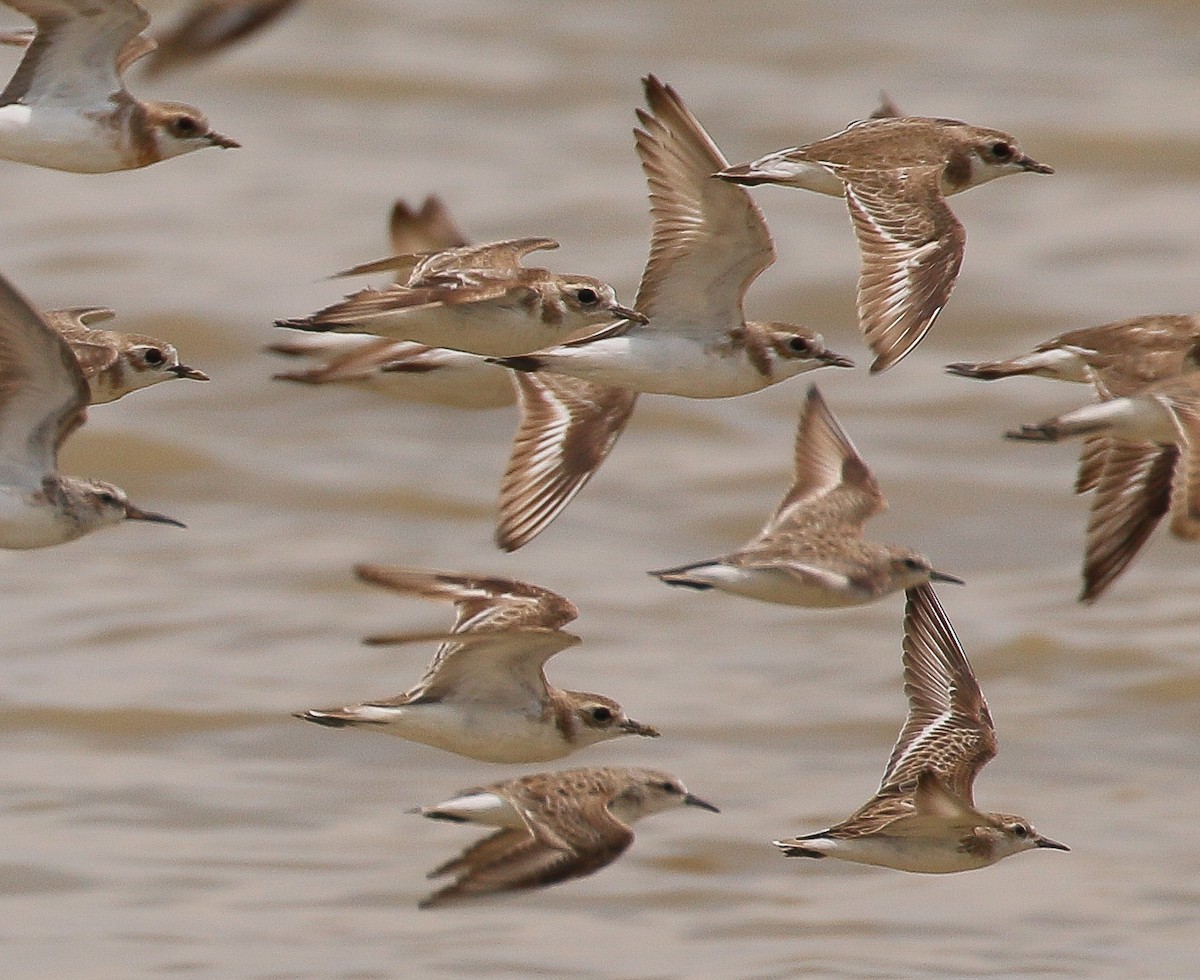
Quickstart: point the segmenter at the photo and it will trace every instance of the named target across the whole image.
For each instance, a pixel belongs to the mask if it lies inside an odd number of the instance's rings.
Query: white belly
[[[844,576],[835,576],[831,573],[828,581],[804,577],[778,569],[768,568],[745,568],[727,564],[715,563],[691,570],[687,573],[690,578],[704,582],[724,591],[765,602],[814,608],[835,608],[866,603],[877,596],[853,587]]]
[[[381,335],[428,345],[489,356],[510,356],[527,353],[559,343],[588,323],[569,318],[557,323],[545,323],[537,311],[532,314],[523,306],[503,306],[497,303],[477,304],[454,305],[436,304],[428,307],[383,312],[357,318],[349,330],[360,331],[364,330]]]
[[[913,873],[946,874],[978,869],[993,863],[980,855],[959,851],[956,842],[917,837],[897,837],[875,835],[867,837],[847,840],[824,838],[802,842],[804,846],[821,851],[828,856],[863,864],[890,868]]]
[[[62,108],[32,107],[16,104],[0,106],[0,157],[18,162],[62,171],[96,173],[127,169],[130,165],[124,158],[115,132],[73,110]]]
[[[768,386],[780,379],[760,373],[743,354],[725,356],[706,350],[702,344],[665,332],[603,339],[581,347],[561,348],[540,356],[547,370],[651,394],[664,394],[696,398],[726,398],[750,393]]]
[[[10,487],[0,487],[0,548],[20,550],[46,547],[64,543],[79,537],[83,533],[76,522],[62,518],[52,507],[30,502],[29,492]]]
[[[396,736],[436,747],[482,761],[516,763],[549,761],[569,754],[576,747],[565,740],[554,724],[544,724],[519,712],[510,710],[500,711],[477,705],[465,710],[459,706],[443,703],[428,703],[394,708],[373,708],[363,705],[358,712],[360,717],[384,722],[386,726],[380,729]]]

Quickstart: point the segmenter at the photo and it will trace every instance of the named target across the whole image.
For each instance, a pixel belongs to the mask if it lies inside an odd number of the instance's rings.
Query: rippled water
[[[1079,403],[1083,391],[1032,380],[989,386],[944,376],[944,362],[1013,353],[1063,329],[1146,313],[1194,311],[1200,262],[1200,9],[1191,3],[579,2],[313,0],[262,40],[207,68],[135,89],[200,104],[244,149],[200,153],[140,172],[87,178],[0,165],[0,268],[41,306],[112,305],[126,328],[168,337],[215,381],[164,385],[97,411],[64,453],[64,470],[115,480],[143,504],[187,520],[188,531],[133,525],[44,552],[4,554],[3,792],[0,796],[0,974],[17,977],[735,977],[948,975],[1190,975],[1197,971],[1200,846],[1196,843],[1200,552],[1161,534],[1095,609],[1074,604],[1087,503],[1071,496],[1074,448],[1006,444],[1002,429]],[[603,276],[632,298],[647,246],[645,190],[629,136],[642,73],[653,70],[675,85],[732,160],[828,134],[873,107],[881,87],[912,112],[953,116],[1009,130],[1057,175],[1002,180],[954,200],[970,236],[963,276],[945,313],[918,352],[882,378],[845,370],[813,376],[875,470],[892,506],[872,535],[914,545],[970,583],[941,593],[992,704],[1002,749],[977,786],[982,806],[1022,812],[1073,852],[1025,854],[982,872],[940,878],[781,858],[768,841],[838,820],[871,794],[904,712],[899,673],[901,600],[827,614],[665,589],[643,571],[717,553],[750,535],[783,493],[803,379],[742,400],[709,403],[647,398],[605,469],[543,538],[512,557],[490,547],[495,492],[514,422],[512,411],[465,412],[269,382],[271,319],[308,312],[338,295],[324,274],[383,253],[385,215],[394,197],[439,192],[475,238],[551,235],[563,243],[551,266]],[[401,691],[420,673],[427,651],[361,648],[370,630],[445,627],[449,613],[354,583],[350,563],[365,560],[509,574],[557,589],[579,603],[582,644],[550,665],[556,684],[612,694],[665,737],[596,746],[565,764],[651,764],[674,771],[724,812],[672,811],[641,823],[631,852],[600,875],[544,892],[437,913],[416,911],[426,872],[474,836],[404,812],[469,785],[517,774],[393,739],[301,725],[291,710]],[[852,307],[857,257],[844,207],[832,199],[768,188],[759,193],[781,255],[750,296],[750,314],[809,323],[865,364]]]

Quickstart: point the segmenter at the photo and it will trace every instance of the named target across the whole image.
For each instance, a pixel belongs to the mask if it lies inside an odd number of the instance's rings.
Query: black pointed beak
[[[660,737],[660,732],[652,726],[629,719],[623,722],[619,726],[622,731],[626,733],[655,738]]]
[[[1039,836],[1036,841],[1037,848],[1046,848],[1070,852],[1071,849],[1067,845],[1049,838]]]
[[[645,325],[649,322],[648,317],[636,310],[618,305],[611,308],[612,315],[617,319],[629,320],[636,323]]]
[[[186,528],[185,524],[171,517],[158,513],[143,510],[131,504],[126,504],[125,519],[152,522],[171,525],[182,528]]]
[[[930,581],[943,582],[961,585],[967,584],[961,578],[942,572],[934,570],[930,574]]]
[[[852,368],[856,365],[853,360],[847,356],[837,353],[833,351],[825,350],[816,358],[824,364],[831,366]]]
[[[183,364],[179,364],[169,369],[176,377],[200,381],[209,381],[210,377],[205,373],[199,370]]]
[[[694,806],[715,813],[720,813],[720,811],[716,806],[701,799],[690,793],[685,793],[683,800],[686,805]]]

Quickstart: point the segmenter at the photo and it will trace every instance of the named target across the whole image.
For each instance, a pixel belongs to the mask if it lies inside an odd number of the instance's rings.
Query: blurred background
[[[1191,975],[1198,966],[1199,551],[1160,533],[1094,608],[1076,604],[1087,502],[1071,495],[1076,447],[1006,443],[1002,431],[1088,401],[1086,389],[1033,379],[987,384],[946,376],[944,363],[1012,355],[1064,330],[1155,312],[1194,312],[1200,300],[1200,8],[1189,2],[661,2],[324,0],[304,3],[267,33],[208,64],[150,82],[130,71],[135,94],[193,102],[243,149],[200,152],[141,171],[89,177],[0,164],[0,268],[38,307],[112,306],[119,327],[169,339],[214,381],[163,385],[99,409],[64,451],[63,472],[116,481],[141,505],[186,520],[188,530],[132,524],[52,550],[4,553],[0,932],[7,975],[93,977],[734,977],[956,975]],[[954,199],[969,238],[961,281],[923,345],[892,372],[871,379],[853,308],[858,255],[843,203],[774,187],[757,191],[780,255],[748,296],[749,315],[813,325],[861,367],[818,373],[737,401],[645,398],[604,469],[546,534],[513,556],[491,546],[495,496],[516,419],[512,408],[468,413],[358,391],[269,381],[286,363],[262,352],[276,317],[308,314],[345,291],[326,274],[384,254],[391,201],[437,192],[474,239],[551,235],[563,245],[544,264],[608,279],[631,301],[645,257],[650,219],[630,131],[646,71],[673,84],[733,163],[827,135],[873,110],[882,88],[910,113],[953,117],[1006,130],[1057,174],[999,180]],[[643,822],[626,857],[590,879],[457,909],[418,913],[425,873],[479,835],[405,813],[465,787],[522,773],[370,733],[327,731],[289,718],[290,711],[394,694],[417,680],[433,648],[366,649],[357,642],[367,631],[444,628],[452,613],[355,583],[351,563],[369,561],[505,574],[556,589],[579,604],[581,644],[550,663],[553,683],[613,695],[664,738],[607,742],[560,765],[651,765],[670,770],[724,812],[673,811]],[[899,661],[903,598],[827,613],[665,588],[644,571],[724,552],[754,533],[788,487],[795,420],[808,381],[815,380],[878,477],[891,505],[870,536],[916,547],[969,584],[940,592],[991,703],[1002,750],[975,786],[981,808],[1019,812],[1074,851],[1024,854],[985,871],[941,878],[780,857],[770,839],[824,828],[872,794],[905,712]],[[20,53],[3,49],[0,69],[11,74]],[[149,4],[163,24],[180,5]],[[25,23],[5,7],[0,28]]]

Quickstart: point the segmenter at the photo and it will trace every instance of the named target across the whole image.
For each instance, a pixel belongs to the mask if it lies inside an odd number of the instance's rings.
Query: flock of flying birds
[[[318,365],[278,376],[308,383],[433,384],[443,398],[478,407],[517,400],[521,419],[501,486],[497,544],[514,551],[545,530],[589,480],[614,446],[641,392],[714,399],[747,394],[817,368],[854,366],[807,326],[745,320],[743,295],[775,258],[772,238],[745,185],[772,183],[844,197],[861,250],[858,317],[879,373],[912,352],[947,301],[961,265],[966,236],[945,198],[1001,175],[1053,172],[1026,155],[1009,134],[945,119],[906,116],[887,101],[874,115],[824,139],[732,167],[673,88],[651,75],[643,79],[646,108],[637,110],[636,151],[648,183],[653,226],[648,260],[632,307],[599,279],[523,265],[526,255],[558,245],[547,237],[469,244],[438,199],[392,212],[393,256],[354,267],[343,275],[389,274],[393,281],[278,325],[303,331],[270,349],[317,359]],[[906,591],[902,657],[908,714],[875,795],[846,820],[821,831],[774,842],[787,856],[826,857],[925,873],[963,872],[1031,848],[1067,849],[1017,816],[976,809],[972,782],[997,749],[989,708],[931,582],[959,582],[913,550],[865,540],[864,526],[887,506],[873,474],[814,385],[800,412],[792,486],[756,537],[724,555],[650,573],[668,584],[799,606],[846,607]],[[514,579],[359,565],[358,577],[408,595],[451,602],[457,619],[446,633],[370,637],[372,643],[439,642],[425,677],[401,695],[296,715],[328,727],[368,727],[483,761],[522,764],[554,760],[609,738],[660,734],[603,695],[557,689],[545,678],[545,662],[580,639],[562,628],[578,613],[570,600]],[[1076,493],[1092,492],[1081,600],[1092,602],[1121,574],[1168,511],[1174,535],[1200,538],[1198,318],[1152,316],[1068,332],[1010,360],[949,365],[951,373],[984,380],[1031,374],[1092,385],[1098,401],[1008,435],[1029,441],[1084,436]],[[58,474],[57,451],[92,406],[173,377],[208,380],[167,342],[98,328],[113,312],[92,308],[39,312],[0,276],[0,547],[55,546],[120,520],[179,521],[135,507],[118,487]],[[122,81],[126,69],[155,50],[146,12],[132,0],[3,0],[35,21],[36,33],[6,32],[0,41],[28,48],[0,98],[0,158],[61,170],[99,172],[146,166],[195,149],[237,146],[190,105],[138,101]],[[533,774],[469,790],[419,812],[428,817],[490,826],[494,831],[430,874],[452,880],[421,903],[430,906],[587,875],[616,859],[632,842],[631,822],[681,804],[716,811],[668,773],[636,768],[594,767]],[[290,2],[203,2],[160,47],[161,68],[214,49],[282,12]]]

